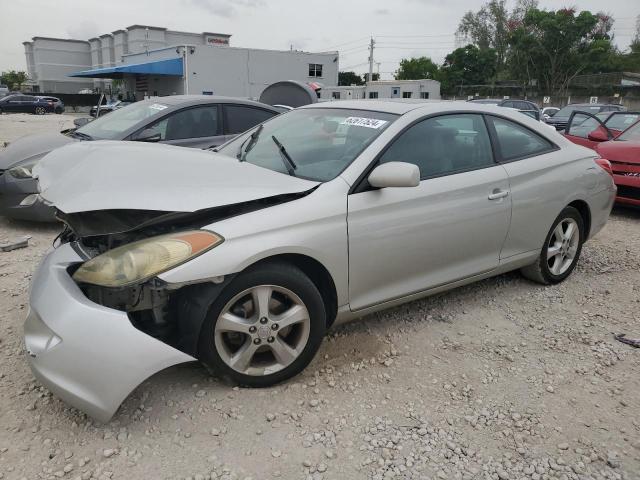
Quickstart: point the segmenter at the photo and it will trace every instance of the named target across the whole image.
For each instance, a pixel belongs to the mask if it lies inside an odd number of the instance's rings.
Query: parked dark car
[[[617,104],[596,104],[584,103],[582,104],[571,104],[562,108],[552,117],[546,120],[547,124],[554,126],[556,130],[563,131],[566,127],[572,113],[576,111],[580,111],[592,114],[596,114],[606,112],[624,111],[626,110],[624,106]]]
[[[0,214],[15,218],[37,221],[54,221],[54,211],[52,207],[44,204],[38,193],[37,181],[32,176],[32,169],[45,155],[56,148],[72,142],[98,140],[121,140],[164,143],[180,146],[198,148],[209,148],[219,146],[237,135],[280,113],[280,111],[268,105],[252,101],[225,97],[186,95],[179,95],[140,101],[117,110],[107,116],[98,118],[79,128],[52,134],[38,134],[27,136],[12,142],[0,152]]]
[[[60,114],[64,113],[65,109],[65,107],[64,102],[60,99],[56,97],[46,96],[39,96],[46,101],[54,103],[53,104],[54,109],[54,113],[59,114]]]
[[[44,97],[39,97],[28,95],[17,94],[5,96],[0,100],[0,113],[31,113],[41,115],[54,112],[55,107],[53,102],[45,99]]]
[[[100,106],[100,112],[99,116],[105,115],[105,114],[113,112],[113,111],[124,107],[134,102],[130,101],[119,100],[113,101]],[[92,106],[90,110],[90,116],[96,117],[97,113],[97,106]]]

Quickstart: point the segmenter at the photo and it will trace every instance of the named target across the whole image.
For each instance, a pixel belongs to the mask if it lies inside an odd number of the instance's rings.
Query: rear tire
[[[521,273],[529,280],[546,285],[560,283],[571,274],[579,259],[584,238],[584,221],[578,210],[572,207],[566,207],[555,220],[546,238],[538,260],[533,264],[522,268]]]
[[[289,264],[272,262],[257,266],[239,274],[214,301],[210,307],[199,336],[198,358],[213,374],[231,383],[251,387],[268,387],[291,378],[299,373],[310,363],[320,346],[326,330],[326,314],[322,296],[313,282],[299,269]]]
[[[42,115],[46,114],[46,111],[44,107],[36,107],[34,113],[37,115]]]

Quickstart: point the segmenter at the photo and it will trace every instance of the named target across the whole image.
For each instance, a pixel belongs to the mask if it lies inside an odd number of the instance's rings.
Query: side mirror
[[[368,180],[370,185],[377,188],[398,187],[414,187],[419,185],[420,181],[420,173],[419,169],[416,165],[404,162],[388,162],[377,166],[369,175]]]
[[[161,140],[162,136],[160,132],[151,128],[149,128],[142,131],[132,139],[135,141],[148,142],[157,142]]]
[[[607,131],[602,127],[598,127],[598,128],[594,130],[588,134],[588,139],[592,141],[599,142],[604,142],[609,140],[610,138]]]
[[[73,122],[76,128],[80,128],[93,120],[91,118],[83,117],[82,117],[80,118],[75,118]]]

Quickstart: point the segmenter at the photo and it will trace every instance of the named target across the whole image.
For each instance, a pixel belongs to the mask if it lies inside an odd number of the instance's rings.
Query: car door
[[[22,96],[18,98],[20,99],[20,103],[17,111],[25,113],[33,113],[35,110],[35,104],[36,98],[29,96]]]
[[[230,140],[239,134],[244,132],[256,126],[277,115],[277,113],[272,111],[248,105],[232,104],[223,104],[224,118],[224,126],[225,140]]]
[[[3,106],[3,110],[7,112],[18,112],[20,111],[21,99],[20,101],[21,96],[16,95],[11,97],[10,97]]]
[[[571,114],[563,135],[572,142],[589,148],[594,149],[598,143],[612,139],[613,135],[601,120],[594,115],[586,112],[576,111]]]
[[[151,131],[157,135],[152,140],[172,145],[195,148],[206,148],[224,143],[220,118],[220,106],[216,104],[209,104],[186,108],[171,113],[132,135],[133,140],[142,137],[147,138]]]
[[[509,181],[505,169],[494,162],[489,135],[481,114],[450,114],[421,119],[395,138],[375,162],[380,163],[395,161],[414,163],[420,168],[421,181],[418,187],[373,189],[365,181],[348,198],[349,268],[349,284],[350,306],[354,311],[489,271],[497,267],[501,248],[508,231],[510,219]]]
[[[549,137],[553,138],[557,133],[550,132],[543,135],[516,121],[492,115],[485,115],[494,141],[494,152],[499,162],[504,166],[509,178],[511,206],[512,215],[508,235],[500,255],[501,260],[538,254],[553,221],[559,213],[566,205],[567,189],[576,173],[574,164],[566,162],[566,152],[558,147]]]

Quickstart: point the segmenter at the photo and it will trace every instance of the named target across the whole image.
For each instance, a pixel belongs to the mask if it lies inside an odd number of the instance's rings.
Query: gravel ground
[[[281,386],[258,390],[231,388],[210,377],[198,364],[181,365],[155,375],[133,392],[110,423],[103,426],[62,403],[33,380],[22,347],[22,323],[26,314],[30,276],[59,229],[55,226],[41,226],[0,219],[0,241],[32,234],[29,248],[0,254],[0,470],[0,479],[78,478],[115,479],[273,479],[640,479],[640,351],[614,341],[612,331],[640,338],[640,211],[616,209],[607,227],[584,247],[579,267],[563,285],[544,288],[511,273],[377,314],[330,332],[314,362],[300,376]],[[4,116],[0,116],[0,133],[6,140],[37,128],[56,130],[62,117]]]

